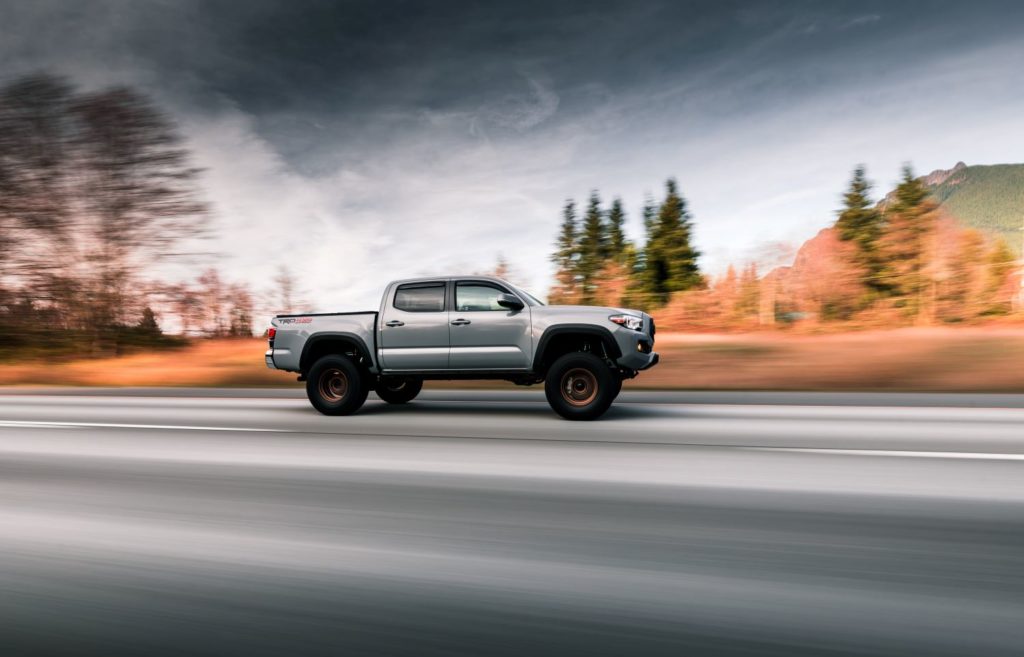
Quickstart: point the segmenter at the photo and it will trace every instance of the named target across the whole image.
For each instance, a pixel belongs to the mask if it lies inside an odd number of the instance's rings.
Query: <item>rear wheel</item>
[[[314,408],[326,415],[348,415],[358,410],[364,403],[369,391],[365,374],[348,358],[336,355],[327,355],[316,361],[307,375],[306,382],[307,395]]]
[[[375,390],[376,394],[384,401],[390,404],[403,404],[408,402],[415,398],[422,391],[423,382],[417,379],[382,377],[376,383]]]
[[[590,420],[598,418],[607,411],[621,387],[621,381],[602,359],[592,354],[583,352],[575,352],[563,356],[556,360],[547,373],[545,380],[545,391],[548,402],[554,411],[566,419],[575,420]]]

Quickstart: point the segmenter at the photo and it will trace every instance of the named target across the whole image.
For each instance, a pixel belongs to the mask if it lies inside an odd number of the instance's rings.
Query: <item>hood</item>
[[[647,314],[639,310],[610,307],[570,305],[554,305],[552,306],[532,307],[531,311],[536,318],[545,318],[549,317],[558,322],[570,322],[574,319],[587,322],[612,324],[606,320],[610,315],[621,314],[628,314],[643,318],[645,322],[649,322]]]

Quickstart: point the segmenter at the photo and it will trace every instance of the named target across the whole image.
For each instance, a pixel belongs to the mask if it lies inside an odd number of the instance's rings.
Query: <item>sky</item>
[[[702,269],[716,275],[731,263],[776,264],[832,220],[853,167],[863,162],[881,194],[892,186],[904,161],[921,173],[963,162],[982,165],[1024,160],[1024,2],[673,1],[351,2],[340,0],[33,0],[0,0],[0,81],[43,70],[65,76],[86,90],[128,83],[148,93],[174,118],[203,174],[203,192],[214,212],[213,260],[229,278],[265,291],[281,265],[293,270],[304,299],[317,311],[373,308],[387,280],[407,276],[485,272],[502,256],[511,264],[513,281],[544,296],[553,276],[550,254],[566,198],[584,202],[595,188],[606,202],[621,196],[629,214],[628,234],[641,241],[640,209],[646,196],[660,197],[666,178],[676,178],[692,213]]]

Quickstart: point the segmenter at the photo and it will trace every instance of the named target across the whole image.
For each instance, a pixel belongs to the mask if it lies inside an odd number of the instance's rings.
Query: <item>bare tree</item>
[[[79,126],[77,147],[88,194],[83,194],[83,216],[94,218],[85,232],[91,243],[87,257],[95,266],[93,306],[100,322],[122,320],[119,311],[130,280],[140,267],[169,254],[169,248],[183,238],[194,235],[204,228],[206,208],[197,198],[196,179],[198,171],[188,165],[187,154],[169,121],[148,99],[129,89],[120,88],[84,96],[71,108]]]
[[[235,337],[251,337],[253,333],[252,329],[254,306],[253,297],[247,286],[240,284],[234,284],[229,287],[230,307],[228,335]]]
[[[93,345],[99,346],[101,335],[117,337],[117,328],[136,324],[143,299],[136,280],[140,270],[168,254],[181,239],[202,233],[208,211],[198,197],[197,170],[190,166],[181,140],[168,119],[145,97],[125,87],[81,95],[63,79],[43,74],[24,78],[0,88],[0,286],[18,290],[20,312],[44,311],[49,326],[94,333]]]
[[[296,282],[294,276],[287,265],[282,265],[278,267],[278,272],[273,281],[276,287],[276,297],[275,301],[277,306],[276,312],[283,313],[294,312],[296,309],[295,304]]]

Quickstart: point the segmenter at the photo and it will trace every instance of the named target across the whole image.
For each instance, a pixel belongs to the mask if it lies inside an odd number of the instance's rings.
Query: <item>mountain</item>
[[[961,162],[951,169],[934,171],[923,178],[933,196],[947,213],[964,224],[994,236],[1002,237],[1017,254],[1021,253],[1022,231],[1024,224],[1024,164],[976,165],[968,166]]]

